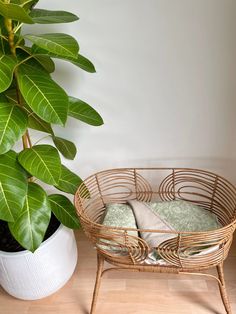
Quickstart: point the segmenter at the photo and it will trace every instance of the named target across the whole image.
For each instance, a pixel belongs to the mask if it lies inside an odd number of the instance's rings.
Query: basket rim
[[[108,172],[117,171],[133,171],[131,170],[143,171],[148,170],[146,171],[157,170],[169,170],[176,171],[174,170],[181,171],[185,171],[183,170],[191,171],[195,171],[200,173],[204,173],[216,177],[223,179],[224,182],[229,184],[229,185],[234,191],[236,194],[236,186],[233,184],[227,179],[221,175],[218,175],[217,173],[203,169],[198,168],[184,167],[119,167],[115,168],[110,168],[101,170],[94,173],[86,177],[77,189],[75,195],[77,194],[80,188],[80,186],[82,186],[84,182],[94,177],[94,176]]]
[[[232,190],[236,195],[236,186],[234,185],[228,180],[222,176],[210,171],[203,169],[187,167],[120,167],[116,168],[111,168],[102,170],[92,174],[87,177],[83,181],[78,188],[74,196],[74,203],[78,216],[87,223],[91,224],[93,227],[97,227],[101,230],[114,230],[127,232],[129,231],[142,232],[163,233],[180,235],[210,235],[217,234],[220,232],[224,232],[229,231],[228,229],[232,228],[232,234],[236,227],[236,216],[233,221],[225,226],[213,230],[203,231],[187,231],[167,230],[169,231],[154,229],[144,229],[134,228],[120,227],[108,226],[101,224],[95,222],[89,219],[87,215],[84,215],[82,211],[79,210],[80,206],[77,206],[77,195],[80,194],[80,190],[83,185],[92,178],[96,177],[98,175],[115,171],[119,172],[126,171],[136,171],[134,170],[141,171],[161,170],[172,171],[192,171],[209,175],[222,179]]]

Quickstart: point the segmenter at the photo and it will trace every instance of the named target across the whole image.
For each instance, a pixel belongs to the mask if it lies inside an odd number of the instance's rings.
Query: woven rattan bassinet
[[[90,314],[94,313],[102,274],[106,271],[114,269],[121,269],[163,273],[190,274],[199,274],[214,277],[218,282],[222,299],[227,313],[232,314],[225,287],[223,263],[227,256],[233,239],[233,233],[236,227],[236,189],[232,184],[222,177],[210,172],[196,169],[178,168],[128,168],[102,171],[87,178],[79,188],[75,196],[75,204],[84,232],[96,247],[98,260],[97,276]],[[194,203],[215,214],[223,227],[216,230],[204,232],[183,232],[171,231],[177,235],[161,243],[156,249],[158,253],[167,263],[163,265],[150,265],[145,262],[150,250],[147,243],[139,237],[132,235],[130,231],[146,232],[145,230],[109,227],[101,224],[106,208],[106,204],[115,203],[122,203],[134,199],[147,202],[155,200],[160,200],[164,201],[181,199]],[[215,248],[206,254],[192,254],[200,251],[203,246]],[[207,274],[206,270],[213,267],[217,267],[218,277]],[[114,266],[104,271],[104,260]],[[160,230],[151,230],[156,233],[165,233]],[[117,249],[110,250],[111,245]]]

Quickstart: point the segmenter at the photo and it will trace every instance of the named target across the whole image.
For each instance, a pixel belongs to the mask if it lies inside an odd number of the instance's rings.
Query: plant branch
[[[39,142],[49,137],[51,137],[51,135],[47,135],[47,136],[41,138],[34,143],[34,145],[38,144]]]
[[[15,34],[13,28],[12,20],[6,18],[5,21],[5,25],[8,32],[8,41],[12,55],[15,57],[16,57],[16,47],[14,42],[14,38]],[[23,107],[23,103],[21,94],[19,88],[17,80],[17,68],[16,68],[14,73],[14,77],[16,82],[16,94],[19,105]],[[31,147],[31,142],[28,130],[27,129],[25,133],[22,137],[23,148],[25,149]]]
[[[14,31],[15,33],[20,29],[23,24],[24,23],[19,23],[17,24],[19,25],[15,26]]]
[[[36,55],[31,55],[29,56],[20,62],[18,63],[16,67],[17,67],[26,62],[32,58],[36,57],[34,56]],[[17,47],[16,46],[16,48],[17,48]]]
[[[26,132],[27,140],[30,148],[31,146],[32,148],[32,143],[30,137],[28,129],[27,128]]]
[[[0,34],[0,37],[5,40],[8,41],[7,37],[3,36],[5,35]]]
[[[5,20],[5,25],[8,32],[8,41],[10,48],[11,52],[15,57],[16,55],[16,54],[14,42],[14,34],[15,36],[13,29],[12,20],[7,18]]]
[[[29,0],[25,2],[20,5],[22,7],[23,7],[27,4],[33,1],[31,0]]]

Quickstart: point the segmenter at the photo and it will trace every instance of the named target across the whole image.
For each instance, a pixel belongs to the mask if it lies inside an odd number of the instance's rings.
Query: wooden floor
[[[205,277],[180,275],[173,275],[142,273],[118,272],[111,272],[104,275],[98,301],[97,310],[96,314],[155,314],[225,314],[224,308],[221,301],[216,280],[205,279]],[[0,288],[0,314],[88,314],[94,285],[96,266],[96,253],[81,231],[77,233],[79,253],[79,262],[76,271],[71,279],[60,291],[49,297],[36,301],[21,301],[9,296]],[[231,252],[225,264],[225,272],[226,282],[233,312],[236,314],[236,242],[235,240]]]

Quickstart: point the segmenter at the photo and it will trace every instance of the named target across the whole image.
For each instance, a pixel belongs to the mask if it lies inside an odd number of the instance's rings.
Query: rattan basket
[[[183,168],[127,168],[107,170],[97,173],[87,178],[79,188],[75,196],[75,204],[84,232],[97,248],[98,264],[97,275],[92,305],[90,314],[94,313],[102,274],[108,270],[121,269],[163,273],[190,274],[200,274],[213,277],[218,281],[222,299],[227,313],[232,313],[226,292],[223,269],[223,263],[227,256],[231,245],[236,224],[236,189],[230,182],[218,175],[204,170]],[[138,236],[134,236],[130,231],[149,232],[151,231],[138,229],[109,227],[101,224],[106,208],[106,204],[115,203],[123,203],[134,199],[147,202],[157,200],[175,200],[180,199],[189,201],[217,215],[222,228],[216,230],[200,232],[171,231],[175,236],[161,243],[156,249],[158,253],[166,263],[162,265],[151,265],[146,263],[150,248],[146,242]],[[213,267],[217,267],[218,277],[207,274],[206,270]],[[200,251],[202,247],[215,248],[206,254],[193,254]],[[104,260],[114,266],[104,270]],[[166,233],[162,230],[150,230],[154,233]],[[111,243],[116,249],[111,250]]]

